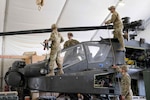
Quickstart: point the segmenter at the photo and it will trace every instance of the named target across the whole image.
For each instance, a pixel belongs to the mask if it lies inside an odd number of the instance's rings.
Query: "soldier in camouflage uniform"
[[[58,69],[58,74],[63,74],[64,73],[62,69],[62,65],[60,59],[60,53],[61,49],[60,46],[60,42],[61,44],[64,40],[60,33],[58,32],[56,24],[54,24],[51,26],[52,32],[50,37],[47,41],[47,42],[50,41],[52,42],[51,45],[50,60],[50,66],[49,64],[50,70],[50,74],[49,72],[48,76],[56,75],[54,73],[54,66],[55,60],[58,67],[59,71]]]
[[[75,60],[73,58],[77,58],[75,56],[76,55],[76,50],[77,50],[77,48],[71,49],[70,50],[67,50],[67,52],[65,54],[63,61],[64,64],[69,63],[71,60]],[[71,38],[73,38],[73,34],[72,33],[68,33],[68,38],[69,40],[64,43],[64,49],[74,45],[73,46],[77,44],[79,44],[79,41],[76,40]],[[72,57],[70,57],[71,55]],[[72,59],[71,59],[72,58]]]
[[[65,42],[64,47],[65,48],[78,44],[79,44],[79,41],[78,41],[74,39],[71,38],[73,38],[73,34],[72,33],[68,33],[68,38],[69,40]]]
[[[121,90],[122,100],[132,100],[133,92],[132,94],[131,85],[131,78],[127,72],[128,71],[128,67],[125,65],[120,66],[122,67],[117,66],[113,66],[113,68],[116,68],[118,72],[119,71],[122,75],[121,82]]]
[[[121,51],[125,51],[124,40],[122,33],[123,25],[119,15],[115,10],[115,6],[112,6],[108,8],[112,14],[111,19],[105,22],[105,24],[108,24],[113,23],[113,29],[114,27],[113,35],[114,33],[114,38],[118,38],[119,42],[121,46],[118,50]]]

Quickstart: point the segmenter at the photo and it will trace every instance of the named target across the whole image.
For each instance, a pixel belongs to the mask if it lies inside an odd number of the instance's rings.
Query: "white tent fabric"
[[[0,19],[0,32],[3,32],[4,22],[5,10],[6,0],[0,0],[0,16],[1,14]]]
[[[139,33],[137,37],[136,36],[136,40],[140,40],[140,38],[144,38],[147,43],[150,43],[150,25],[148,25],[144,31]]]
[[[17,31],[24,30],[39,29],[43,29],[50,28],[52,23],[57,23],[59,27],[93,26],[97,26],[101,25],[104,20],[108,15],[110,12],[108,11],[108,7],[112,5],[116,5],[117,4],[119,0],[45,0],[45,3],[41,10],[42,11],[38,11],[38,8],[36,4],[36,0],[0,0],[0,32]],[[4,50],[0,49],[0,54],[7,55],[22,55],[24,51],[25,52],[30,51],[36,51],[38,55],[41,55],[47,53],[43,49],[42,45],[40,44],[44,39],[48,39],[50,34],[51,33],[39,33],[41,34],[19,35],[0,37],[0,48],[4,47]],[[124,4],[124,6],[119,5],[117,6],[117,10],[120,14],[121,17],[131,17],[131,21],[142,19],[148,19],[150,16],[150,11],[149,13],[150,5],[150,0],[121,0]],[[89,41],[93,35],[96,31],[95,29],[94,31],[74,32],[73,31],[74,37],[74,38],[80,41]],[[95,36],[94,40],[99,40],[100,36],[104,38],[112,37],[111,31],[105,30],[99,30],[97,35]],[[146,42],[150,43],[149,34],[150,29],[148,26],[147,29],[139,34],[139,36],[135,39],[139,39],[141,37],[146,38]],[[8,60],[4,59],[4,65],[2,66],[10,66],[13,61]],[[62,32],[63,37],[67,40],[67,36],[66,33],[68,32]],[[5,70],[7,69],[6,67]]]
[[[56,23],[61,27],[66,27],[87,26],[96,26],[101,25],[101,24],[107,16],[109,12],[107,8],[111,5],[116,5],[116,4],[119,0],[104,1],[98,0],[45,0],[44,8],[43,6],[41,10],[42,11],[38,11],[37,4],[36,6],[35,0],[7,0],[6,18],[4,31],[15,31],[24,30],[37,29],[50,28],[51,24]],[[45,33],[45,34],[41,33],[43,34],[30,35],[14,36],[9,36],[5,37],[5,53],[3,54],[15,54],[20,55],[25,51],[36,51],[40,55],[44,53],[40,44],[43,40],[49,37],[49,33]],[[125,0],[127,1],[122,1],[126,4],[123,6],[118,6],[117,9],[121,16],[123,17],[127,16],[131,17],[131,20],[146,19],[148,18],[150,14],[148,10],[149,10],[150,1],[149,0],[145,0],[144,2],[141,0]],[[77,39],[80,41],[89,41],[92,36],[96,31],[95,29],[95,31],[73,32],[75,37],[73,37]],[[99,39],[99,36],[105,37],[109,37],[108,32],[109,31],[106,31],[100,30],[97,35],[95,39]],[[66,32],[61,34],[64,36],[65,40],[67,39],[66,34]],[[141,3],[142,5],[144,7],[141,7]],[[9,49],[11,46],[11,50]]]
[[[37,0],[17,0],[13,1],[11,0],[7,0],[7,11],[6,30],[4,31],[12,31],[21,30],[36,29],[49,28],[51,24],[56,22],[58,18],[62,8],[65,2],[65,0],[46,0],[45,3],[44,7],[40,10],[42,11],[38,11],[38,8],[35,2]],[[57,5],[59,6],[56,6]]]

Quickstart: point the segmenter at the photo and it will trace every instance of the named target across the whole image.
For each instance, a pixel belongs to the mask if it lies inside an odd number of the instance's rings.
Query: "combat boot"
[[[55,76],[54,70],[52,70],[49,72],[50,73],[46,75],[48,76]]]
[[[61,75],[65,73],[64,72],[62,68],[59,68],[57,72],[57,75]]]

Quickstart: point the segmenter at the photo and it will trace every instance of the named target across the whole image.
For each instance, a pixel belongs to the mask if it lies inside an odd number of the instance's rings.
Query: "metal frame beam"
[[[3,84],[4,80],[3,82],[4,70],[4,58],[2,58],[1,61],[1,70],[0,68],[1,72],[1,76],[0,81],[1,79],[0,84],[0,91],[3,91]],[[4,17],[3,28],[3,32],[4,32],[6,28],[7,14],[8,9],[7,11],[8,7],[8,2],[10,1],[6,0],[5,5],[5,10]],[[4,55],[5,49],[5,45],[4,47],[5,41],[5,36],[3,36],[2,39],[2,45],[1,52],[2,50],[1,54]]]
[[[63,7],[59,16],[56,23],[58,25],[62,16],[63,13],[66,7],[66,5],[67,5],[69,0],[66,0]]]

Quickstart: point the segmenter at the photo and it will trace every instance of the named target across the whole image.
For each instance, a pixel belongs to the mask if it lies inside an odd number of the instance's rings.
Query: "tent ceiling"
[[[108,6],[113,5],[114,5],[119,1],[117,0],[68,0],[45,0],[45,4],[41,11],[38,11],[37,7],[35,3],[36,0],[7,0],[7,7],[6,24],[5,31],[14,31],[23,30],[34,29],[49,28],[52,23],[56,23],[59,16],[65,3],[66,2],[67,2],[64,10],[63,11],[59,21],[58,24],[61,27],[87,26],[100,25],[104,20],[109,13],[108,9],[107,11]],[[150,15],[149,9],[150,7],[150,0],[124,0],[125,5],[123,6],[118,6],[117,11],[118,9],[118,11],[122,17],[128,16],[131,17],[131,20],[144,19],[148,18]]]
[[[110,5],[116,5],[119,0],[45,0],[44,8],[43,6],[41,10],[42,11],[39,11],[35,2],[37,0],[7,0],[6,19],[4,30],[5,32],[10,31],[16,31],[25,30],[49,28],[53,23],[58,23],[59,27],[66,27],[87,26],[92,26],[101,25],[105,18],[108,16],[109,12],[107,9]],[[150,0],[122,0],[125,5],[123,6],[118,6],[116,10],[120,13],[121,17],[125,17],[127,16],[131,17],[131,21],[141,19],[145,19],[149,18],[150,14],[149,10],[150,6]],[[86,38],[88,39],[82,39],[85,40],[89,40],[96,31],[90,31],[85,33],[87,34]],[[85,35],[84,32],[76,32],[77,36],[80,37]]]
[[[4,0],[0,0],[0,32],[4,31],[3,30],[3,26],[4,18],[5,14],[4,16],[5,11],[4,8],[5,10],[5,5],[6,1]]]
[[[7,16],[6,23],[5,31],[15,31],[20,30],[37,29],[46,28],[50,27],[51,23],[55,23],[56,22],[58,18],[62,8],[65,2],[65,0],[46,0],[45,3],[45,4],[41,11],[38,11],[38,9],[35,3],[36,0],[18,0],[12,1],[14,0],[8,0],[7,9],[7,13],[6,18]],[[56,6],[57,5],[59,6]]]

